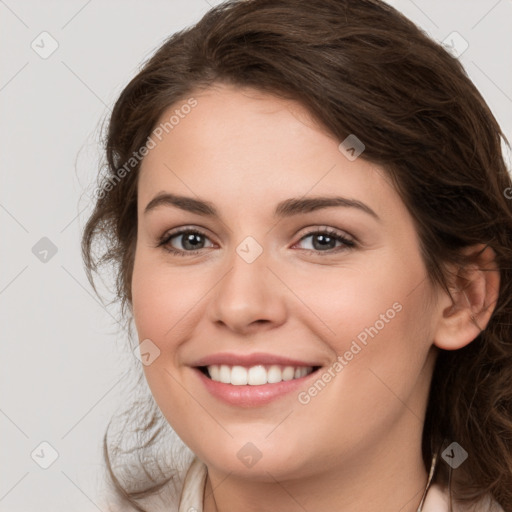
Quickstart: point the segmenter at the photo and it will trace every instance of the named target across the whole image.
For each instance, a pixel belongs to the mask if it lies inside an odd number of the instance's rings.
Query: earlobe
[[[449,286],[452,298],[445,292],[439,303],[440,312],[434,339],[434,345],[445,350],[457,350],[467,345],[477,337],[486,327],[496,306],[499,294],[500,274],[495,261],[495,253],[493,249],[482,244],[478,244],[464,249],[462,253],[469,258],[466,266],[454,271],[452,280]]]

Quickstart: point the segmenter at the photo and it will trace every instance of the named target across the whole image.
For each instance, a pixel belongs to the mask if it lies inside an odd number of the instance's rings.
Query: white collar
[[[199,459],[195,456],[190,465],[186,474],[183,484],[180,500],[178,512],[203,512],[203,503],[207,472],[207,466]]]

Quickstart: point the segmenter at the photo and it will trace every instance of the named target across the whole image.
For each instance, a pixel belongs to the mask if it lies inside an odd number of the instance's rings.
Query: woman
[[[163,418],[193,454],[184,483],[173,469],[134,483],[111,467],[108,437],[104,437],[107,465],[118,496],[138,510],[153,510],[157,493],[175,487],[162,502],[166,510],[220,512],[236,510],[281,511],[377,511],[512,510],[512,343],[511,330],[512,208],[506,192],[512,186],[501,151],[502,134],[496,120],[457,60],[391,7],[377,0],[246,0],[225,3],[210,11],[196,26],[172,35],[121,93],[110,119],[106,152],[108,167],[98,190],[96,207],[84,230],[83,251],[89,277],[101,263],[117,264],[118,294],[127,317],[136,327],[144,376],[154,399],[146,422],[141,411],[134,409],[147,442],[140,441],[140,452],[157,445],[166,428],[157,421]],[[92,249],[101,241],[108,243],[99,254]]]

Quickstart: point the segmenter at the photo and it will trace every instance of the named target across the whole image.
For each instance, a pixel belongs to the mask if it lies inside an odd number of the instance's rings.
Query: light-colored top
[[[207,472],[207,468],[205,464],[196,457],[194,457],[185,477],[182,489],[178,512],[203,512],[203,501]],[[429,488],[423,505],[422,512],[450,512],[449,499],[448,490],[434,483]],[[453,505],[452,512],[504,512],[502,508],[494,501],[487,497],[471,507],[459,505]]]

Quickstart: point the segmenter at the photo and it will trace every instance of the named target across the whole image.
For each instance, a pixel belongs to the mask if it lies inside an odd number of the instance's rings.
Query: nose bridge
[[[259,242],[252,236],[246,236],[240,243],[233,248],[233,252],[229,258],[229,270],[221,284],[225,290],[234,292],[242,298],[247,294],[248,297],[263,293],[265,286],[268,286],[268,262],[268,250],[264,249],[263,244]]]
[[[213,320],[219,321],[237,330],[242,330],[254,322],[268,321],[275,322],[284,314],[284,308],[278,282],[266,266],[270,264],[270,251],[252,236],[247,236],[235,247],[227,262],[228,268],[218,283],[211,304]]]
[[[251,265],[257,261],[262,259],[266,261],[268,250],[265,251],[263,246],[263,240],[260,244],[257,239],[250,235],[244,238],[238,245],[235,250],[240,259],[244,261],[247,265]],[[265,252],[265,257],[261,258],[264,252]]]

